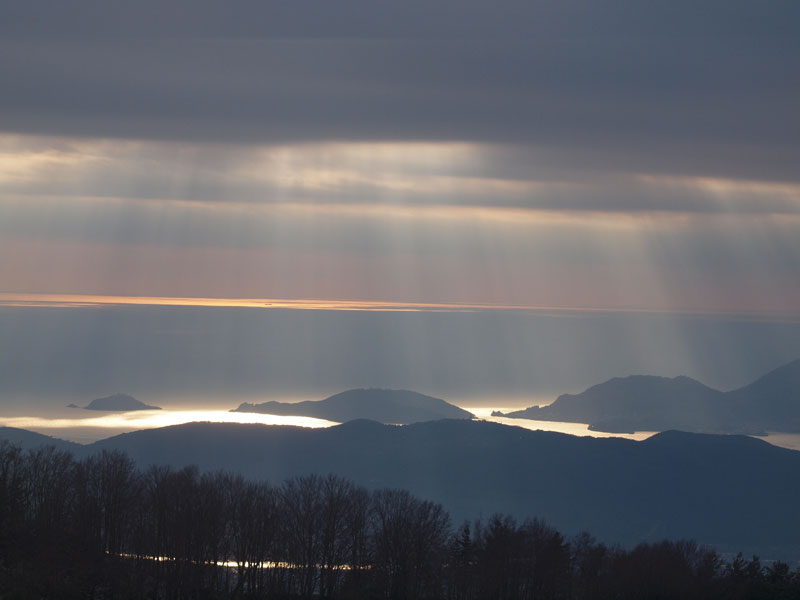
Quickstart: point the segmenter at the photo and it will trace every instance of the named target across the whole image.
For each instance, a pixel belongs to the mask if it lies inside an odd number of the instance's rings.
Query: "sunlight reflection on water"
[[[469,410],[479,418],[488,421],[534,430],[553,431],[578,436],[588,436],[602,438],[616,437],[642,441],[660,432],[656,431],[638,431],[632,434],[618,433],[609,433],[589,430],[589,425],[584,423],[545,421],[490,416],[493,410],[504,412],[519,409],[515,407],[509,409],[493,407],[469,408]],[[800,451],[800,434],[792,433],[768,432],[768,436],[750,436],[780,447]]]
[[[589,425],[584,423],[545,421],[491,416],[492,411],[508,412],[510,410],[519,410],[515,408],[510,409],[494,407],[475,407],[468,409],[477,417],[483,420],[534,430],[553,431],[578,436],[588,436],[601,438],[614,437],[638,440],[646,439],[659,432],[651,431],[643,431],[632,434],[599,432],[589,430]]]
[[[308,417],[296,416],[284,416],[253,413],[241,413],[222,410],[164,410],[146,410],[117,413],[102,413],[98,416],[83,416],[87,411],[82,411],[81,416],[74,418],[12,417],[0,420],[3,426],[22,428],[79,442],[94,441],[119,433],[143,429],[171,426],[192,422],[253,423],[272,425],[290,425],[315,428],[336,425],[335,422]],[[79,430],[79,435],[71,435],[74,430]]]
[[[123,433],[143,429],[171,426],[192,422],[247,423],[274,425],[287,425],[314,428],[334,426],[336,422],[308,417],[231,412],[217,409],[195,410],[147,410],[118,413],[97,413],[70,408],[80,414],[50,418],[31,416],[20,416],[0,418],[0,426],[21,428],[80,443],[88,443]],[[616,437],[637,440],[645,440],[658,432],[652,431],[640,431],[633,434],[599,432],[589,430],[588,424],[580,423],[519,419],[491,416],[492,411],[499,410],[503,413],[520,407],[477,407],[469,406],[468,410],[483,420],[533,430],[553,431],[578,436],[588,436],[602,438]],[[800,451],[800,434],[771,433],[767,436],[757,437],[774,445]]]

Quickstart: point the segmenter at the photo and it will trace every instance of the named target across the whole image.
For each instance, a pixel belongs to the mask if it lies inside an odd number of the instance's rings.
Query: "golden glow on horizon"
[[[800,312],[792,313],[772,311],[693,309],[677,309],[665,307],[585,306],[502,304],[460,302],[447,303],[326,299],[229,298],[191,297],[131,296],[41,293],[0,292],[0,306],[17,307],[43,307],[80,308],[106,306],[165,306],[188,307],[248,308],[326,311],[383,312],[458,312],[513,311],[532,312],[548,316],[565,316],[569,315],[630,313],[683,315],[690,316],[715,316],[731,318],[772,320],[796,322],[800,317]]]
[[[0,134],[0,181],[9,181],[0,194],[0,249],[8,258],[0,267],[3,289],[65,292],[0,294],[0,306],[79,308],[122,305],[231,307],[323,311],[398,312],[526,311],[556,317],[577,317],[600,313],[659,313],[787,322],[800,322],[800,291],[796,283],[797,233],[800,223],[800,183],[608,171],[573,172],[536,163],[504,162],[510,148],[490,144],[437,141],[340,141],[249,145],[207,144]]]

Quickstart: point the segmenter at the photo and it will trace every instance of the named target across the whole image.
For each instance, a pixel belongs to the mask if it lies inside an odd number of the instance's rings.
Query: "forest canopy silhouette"
[[[725,560],[713,550],[686,540],[641,544],[632,549],[605,546],[586,532],[569,539],[539,519],[521,521],[498,514],[454,527],[445,507],[394,488],[370,491],[335,475],[294,477],[279,484],[252,481],[224,471],[203,474],[193,465],[179,470],[159,465],[141,471],[122,451],[107,451],[81,460],[50,446],[26,452],[4,441],[0,447],[0,589],[13,598],[363,598],[499,599],[548,598],[794,598],[800,594],[800,574],[781,561],[762,565],[758,558]]]

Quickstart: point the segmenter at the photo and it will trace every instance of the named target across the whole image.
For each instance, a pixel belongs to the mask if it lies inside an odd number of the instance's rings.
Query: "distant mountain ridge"
[[[0,441],[5,441],[18,446],[24,450],[31,450],[45,446],[52,446],[59,450],[65,450],[79,454],[84,452],[85,447],[80,444],[60,439],[23,429],[17,428],[0,426]]]
[[[606,542],[633,543],[646,540],[690,538],[728,550],[756,553],[765,558],[800,558],[800,521],[797,517],[797,499],[800,495],[800,452],[783,449],[749,437],[665,432],[641,442],[617,438],[602,439],[523,429],[484,421],[454,420],[433,421],[398,427],[360,420],[333,427],[317,429],[286,426],[197,423],[138,431],[109,438],[79,449],[83,456],[107,450],[123,450],[144,468],[154,463],[178,468],[195,463],[203,472],[224,469],[241,473],[250,478],[278,482],[290,477],[312,473],[334,473],[370,488],[401,488],[445,505],[456,523],[501,511],[521,518],[538,516],[569,534],[585,529]]]
[[[243,403],[231,412],[244,412],[312,417],[342,423],[357,419],[367,419],[386,424],[408,424],[416,422],[444,419],[474,419],[473,414],[441,399],[425,395],[414,391],[373,388],[344,391],[319,401],[309,401],[290,403],[272,401],[259,404]]]
[[[800,433],[800,358],[768,373],[749,385],[729,392],[720,392],[686,376],[671,378],[651,376],[633,376],[613,379],[591,387],[579,394],[562,394],[549,406],[533,407],[508,413],[494,412],[495,416],[541,420],[588,423],[593,430],[609,432],[658,431],[673,429],[694,432],[758,434],[768,431]]]
[[[118,393],[109,396],[93,400],[85,407],[80,407],[73,404],[68,405],[72,408],[83,408],[87,410],[106,411],[114,411],[123,412],[139,410],[161,410],[161,407],[148,405],[127,394]]]

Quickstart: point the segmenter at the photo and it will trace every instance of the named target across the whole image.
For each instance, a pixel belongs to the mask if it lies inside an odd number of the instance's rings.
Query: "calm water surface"
[[[81,443],[89,443],[115,435],[136,430],[182,424],[191,422],[258,423],[272,425],[290,425],[315,428],[332,426],[338,424],[327,420],[298,416],[284,416],[253,413],[239,413],[218,409],[189,410],[183,409],[144,410],[121,413],[99,413],[77,409],[64,409],[49,417],[37,416],[17,416],[0,418],[0,425],[31,430],[47,435]],[[577,436],[616,437],[637,440],[643,440],[659,432],[651,431],[642,431],[631,434],[608,433],[589,430],[588,424],[578,423],[492,417],[491,412],[495,410],[506,412],[519,409],[519,406],[507,407],[482,407],[468,406],[464,407],[483,420],[534,430],[553,431]],[[775,433],[770,432],[768,436],[758,437],[774,445],[800,451],[800,434]]]

